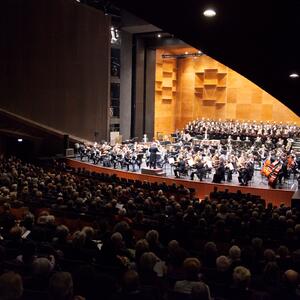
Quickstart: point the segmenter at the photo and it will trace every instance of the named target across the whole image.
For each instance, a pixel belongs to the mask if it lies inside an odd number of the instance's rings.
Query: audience
[[[201,201],[194,197],[194,192],[181,186],[125,180],[113,176],[91,173],[84,170],[69,169],[55,161],[51,167],[44,168],[12,158],[0,157],[0,299],[96,299],[151,299],[155,300],[176,299],[179,294],[180,299],[252,299],[264,295],[265,299],[298,299],[300,295],[299,283],[300,261],[300,210],[283,205],[275,206],[254,195],[215,190]]]

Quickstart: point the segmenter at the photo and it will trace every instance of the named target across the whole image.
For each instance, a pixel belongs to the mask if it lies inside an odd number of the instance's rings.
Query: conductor
[[[150,155],[150,168],[154,168],[154,169],[156,168],[157,158],[157,152],[159,152],[158,148],[156,143],[154,143],[156,142],[152,143],[149,149]]]

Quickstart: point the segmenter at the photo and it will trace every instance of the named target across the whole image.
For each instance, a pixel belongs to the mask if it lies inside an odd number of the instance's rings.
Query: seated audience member
[[[74,293],[82,296],[88,300],[112,299],[110,298],[115,292],[117,287],[116,285],[116,281],[111,273],[111,272],[104,273],[100,272],[95,268],[91,265],[82,265],[77,267],[73,274],[74,288]]]
[[[72,236],[72,243],[71,241],[70,247],[65,247],[65,253],[64,251],[65,258],[69,259],[78,260],[83,260],[85,261],[90,259],[90,257],[87,257],[84,252],[84,247],[85,243],[86,235],[84,232],[80,231],[75,231]]]
[[[16,225],[11,228],[7,237],[6,243],[6,247],[10,248],[14,248],[16,249],[22,247],[23,241],[22,236],[23,232],[22,227]]]
[[[165,250],[159,240],[159,235],[158,231],[154,230],[149,230],[146,235],[146,239],[148,242],[150,251],[154,252],[159,258],[164,259],[165,257]]]
[[[282,285],[277,299],[284,299],[295,300],[300,298],[299,276],[298,272],[295,271],[291,269],[290,269],[285,272],[283,276]]]
[[[289,249],[284,245],[281,245],[277,250],[277,254],[278,254],[276,259],[279,266],[281,270],[287,270],[291,268],[292,260],[291,262],[291,257],[289,253]]]
[[[176,240],[173,240],[168,243],[168,249],[167,264],[168,266],[167,271],[167,275],[169,282],[173,287],[175,283],[175,282],[184,279],[184,274],[183,263],[186,258],[187,258],[188,254],[186,250],[182,248]]]
[[[49,300],[83,300],[85,299],[79,296],[73,296],[73,282],[71,274],[67,272],[57,272],[50,278],[49,283],[48,292]]]
[[[203,265],[203,266],[209,268],[215,268],[216,260],[218,251],[215,243],[210,241],[211,242],[207,242],[204,247]]]
[[[234,268],[241,265],[241,250],[237,245],[233,245],[229,250],[229,257],[231,264],[231,270],[232,270],[236,269]]]
[[[229,258],[225,256],[219,256],[216,260],[216,271],[213,278],[211,278],[209,279],[218,285],[218,287],[221,286],[225,289],[227,289],[229,285],[230,285],[232,281],[231,268],[231,262]]]
[[[122,236],[126,247],[131,248],[133,248],[134,243],[134,239],[132,231],[128,223],[124,221],[121,221],[116,224],[113,229],[113,232],[119,232]]]
[[[160,262],[160,259],[152,252],[146,252],[141,256],[139,264],[139,272],[141,280],[142,285],[153,285],[158,282],[160,276],[163,271],[164,270],[159,270],[159,272],[156,272],[155,268],[156,264]]]
[[[52,241],[52,245],[53,245],[55,249],[62,251],[64,253],[65,248],[69,248],[70,246],[70,241],[68,240],[70,233],[70,232],[67,226],[63,225],[58,225],[60,226],[57,226],[55,235]]]
[[[191,300],[211,300],[210,292],[208,287],[205,283],[201,282],[197,282],[192,288],[192,289],[190,297]]]
[[[10,204],[6,202],[5,202],[2,207],[2,209],[0,213],[0,225],[3,229],[3,234],[6,235],[15,224],[15,217],[11,214],[10,209]]]
[[[55,220],[55,216],[51,215],[46,211],[42,212],[37,220],[36,224],[32,227],[32,230],[29,236],[32,239],[39,242],[48,242],[52,241],[53,237],[54,237],[56,229]]]
[[[229,299],[235,300],[246,299],[251,299],[252,297],[252,292],[249,288],[251,277],[251,275],[250,270],[242,266],[239,266],[234,269],[233,274],[233,284],[230,289],[229,292]]]
[[[146,252],[149,252],[149,244],[146,239],[141,239],[137,241],[135,247],[135,261],[137,265],[139,264],[141,256]]]
[[[80,231],[85,234],[84,250],[85,250],[86,254],[92,255],[96,255],[99,250],[98,249],[97,245],[93,240],[95,237],[95,232],[93,228],[89,226],[86,226]]]
[[[35,259],[32,265],[32,270],[30,278],[26,278],[28,279],[24,282],[24,287],[31,290],[39,290],[43,291],[47,289],[49,279],[51,272],[53,269],[53,265],[51,265],[51,263],[49,259],[42,257],[40,257]]]
[[[174,288],[175,292],[183,293],[187,294],[191,294],[192,289],[194,285],[195,285],[200,281],[201,281],[200,273],[201,265],[200,261],[196,258],[186,258],[184,262],[185,280],[177,281]]]
[[[107,241],[104,241],[100,254],[100,262],[98,262],[108,266],[114,267],[127,268],[129,263],[129,262],[128,258],[131,257],[131,254],[125,246],[124,242],[123,237],[119,232],[114,232],[111,236]]]
[[[143,290],[143,289],[140,285],[140,283],[139,276],[137,272],[132,270],[128,270],[124,275],[123,277],[122,284],[122,288],[120,292],[121,293],[116,294],[113,300],[138,300],[142,299],[147,300],[155,300],[160,298],[156,292],[155,294],[155,290]]]
[[[278,295],[280,284],[280,269],[277,263],[275,262],[268,262],[263,270],[262,279],[258,286],[257,287],[258,289],[266,291],[272,298],[276,297]]]
[[[23,292],[23,285],[21,276],[19,274],[12,272],[8,272],[3,274],[0,276],[0,299],[3,300],[16,300],[21,299]]]
[[[147,293],[147,291],[152,293],[153,295],[157,295],[158,298],[160,298],[163,291],[162,281],[161,277],[164,275],[165,271],[163,265],[160,264],[161,261],[159,259],[153,252],[146,252],[141,256],[138,270],[140,278],[140,283],[143,290],[143,291]]]

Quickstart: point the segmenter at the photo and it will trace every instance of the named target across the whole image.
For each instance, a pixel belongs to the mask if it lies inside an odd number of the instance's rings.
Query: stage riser
[[[162,171],[164,170],[160,168],[156,169],[142,168],[141,170],[141,174],[147,175],[160,176],[166,176],[166,172]]]

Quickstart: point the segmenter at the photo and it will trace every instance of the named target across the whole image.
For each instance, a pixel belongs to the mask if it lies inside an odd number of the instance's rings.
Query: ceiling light
[[[160,38],[161,38],[161,34],[157,34],[157,37]]]
[[[18,138],[17,141],[19,142],[23,142],[23,139],[22,138]]]
[[[215,10],[211,9],[206,9],[203,13],[204,16],[207,17],[214,17],[216,14]]]
[[[299,76],[300,75],[296,73],[292,73],[288,76],[291,78],[298,78]]]

